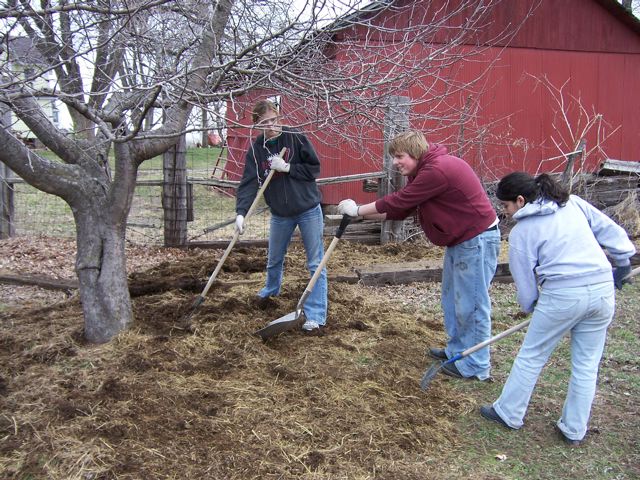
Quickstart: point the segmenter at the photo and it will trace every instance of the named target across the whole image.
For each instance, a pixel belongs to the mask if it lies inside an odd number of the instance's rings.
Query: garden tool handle
[[[470,348],[462,352],[443,362],[449,364],[461,359],[507,336],[528,326],[531,321],[531,317],[529,319],[502,332],[493,337]],[[640,267],[635,267],[624,279],[626,280],[639,274],[640,272]]]
[[[245,220],[251,216],[254,212],[257,207],[257,205],[262,197],[276,170],[271,170],[263,183],[260,187],[253,202],[250,207],[249,210],[245,216]],[[287,147],[283,147],[279,154],[280,157],[283,157],[287,150]]]
[[[332,240],[320,263],[316,269],[311,279],[297,305],[296,310],[297,311],[301,310],[307,298],[313,289],[322,271],[325,267],[335,247],[352,219],[349,215],[343,215],[341,222]]]
[[[623,278],[623,280],[627,280],[639,274],[640,272],[640,267],[636,267],[635,269],[631,270],[631,272]]]
[[[531,317],[525,321],[506,330],[494,336],[489,339],[474,346],[456,355],[450,359],[444,363],[452,363],[477,351],[507,336],[528,326],[531,321]]]
[[[203,300],[217,276],[230,252],[239,238],[240,234],[239,230],[235,229],[234,235],[218,263],[214,271],[210,277],[204,289],[199,298]],[[273,177],[275,170],[271,170],[257,192],[255,197],[245,217],[245,221],[253,214],[268,185]],[[280,152],[280,156],[283,156],[286,152],[287,148],[285,146]]]

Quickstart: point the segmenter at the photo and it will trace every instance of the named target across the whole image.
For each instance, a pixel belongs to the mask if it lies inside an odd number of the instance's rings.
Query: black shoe
[[[492,405],[485,405],[480,408],[480,412],[481,416],[489,420],[499,424],[508,429],[513,430],[515,429],[509,426],[496,412]]]
[[[558,434],[558,435],[564,443],[571,447],[577,447],[581,445],[583,441],[584,440],[574,440],[567,437],[565,435],[560,429],[556,423],[555,428],[555,429]]]
[[[459,369],[455,365],[455,363],[444,363],[441,368],[444,374],[456,378],[471,380],[477,380],[477,381],[490,383],[493,382],[492,376],[485,379],[482,379],[477,376],[473,376],[467,377],[463,376]]]
[[[442,360],[446,361],[448,358],[446,354],[445,349],[435,348],[429,348],[428,351],[428,355],[433,358],[437,360]]]
[[[277,302],[271,297],[263,297],[256,295],[253,302],[255,306],[261,310],[269,310],[274,308],[277,306]]]
[[[458,369],[455,365],[455,363],[447,363],[443,365],[442,364],[442,369],[443,373],[449,376],[457,378],[465,378]]]

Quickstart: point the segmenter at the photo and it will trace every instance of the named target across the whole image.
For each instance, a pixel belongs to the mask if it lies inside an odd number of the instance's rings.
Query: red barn
[[[510,0],[497,3],[490,12],[490,21],[455,48],[462,58],[459,63],[440,68],[440,79],[429,84],[429,89],[443,90],[452,85],[461,85],[456,92],[448,96],[441,118],[424,88],[425,83],[398,87],[392,94],[409,98],[411,102],[410,127],[424,131],[428,140],[446,145],[468,161],[484,179],[492,180],[511,170],[556,171],[562,168],[565,153],[573,151],[581,138],[586,139],[586,161],[582,168],[591,171],[605,158],[640,161],[640,21],[614,0],[542,0],[538,2]],[[304,125],[321,157],[323,178],[381,170],[383,154],[382,132],[379,127],[363,126],[353,119],[327,127],[317,110],[294,98],[278,97],[286,123]],[[252,105],[257,98],[267,96],[264,92],[252,92],[228,107],[229,124],[247,125],[228,129],[229,160],[226,167],[228,178],[236,181],[241,175],[245,152],[249,144]],[[334,34],[331,61],[360,69],[352,53],[353,45],[362,42],[359,62],[374,38],[378,45],[397,49],[398,40],[378,29],[372,34],[362,21]],[[324,204],[333,204],[348,196],[361,202],[374,200],[375,194],[363,192],[361,181],[322,187]],[[411,22],[411,15],[399,14],[400,9],[392,9],[370,19],[368,25],[385,26]],[[447,32],[433,36],[419,49],[413,43],[407,55],[426,56],[447,40]],[[412,5],[413,12],[421,5],[432,12],[444,12],[452,0],[419,0],[415,2],[394,2],[395,5]],[[446,125],[441,119],[453,112],[458,118]],[[348,137],[359,137],[357,142],[344,141]],[[349,45],[351,50],[341,50],[341,45]],[[465,61],[464,52],[474,53]],[[504,35],[511,27],[513,34]],[[433,72],[424,72],[425,79]]]

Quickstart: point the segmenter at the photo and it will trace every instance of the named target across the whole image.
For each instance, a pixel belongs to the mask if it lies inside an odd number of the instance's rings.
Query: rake
[[[460,353],[445,361],[436,362],[427,369],[422,378],[420,383],[420,387],[422,391],[426,390],[432,380],[443,367],[448,364],[451,364],[487,346],[528,326],[531,320],[529,319],[504,331],[491,338],[472,347]],[[624,279],[626,280],[640,273],[640,267],[637,267],[630,272]]]

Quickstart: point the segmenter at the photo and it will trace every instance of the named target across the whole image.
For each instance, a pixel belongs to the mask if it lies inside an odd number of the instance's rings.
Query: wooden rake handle
[[[447,363],[458,360],[471,354],[507,336],[528,326],[531,320],[529,319],[519,324],[512,327],[498,334],[491,338],[472,347],[453,357]],[[639,274],[640,272],[640,267],[637,267],[630,272],[624,279],[626,280]]]
[[[214,271],[210,277],[203,291],[200,296],[201,298],[205,297],[216,278],[229,254],[240,236],[240,231],[236,228],[233,237],[230,242],[219,261]],[[254,200],[251,205],[245,217],[245,221],[253,214],[259,202],[262,198],[266,189],[270,182],[276,170],[271,170],[262,185],[259,189]],[[285,146],[280,152],[279,156],[283,156],[286,152],[287,148]]]

